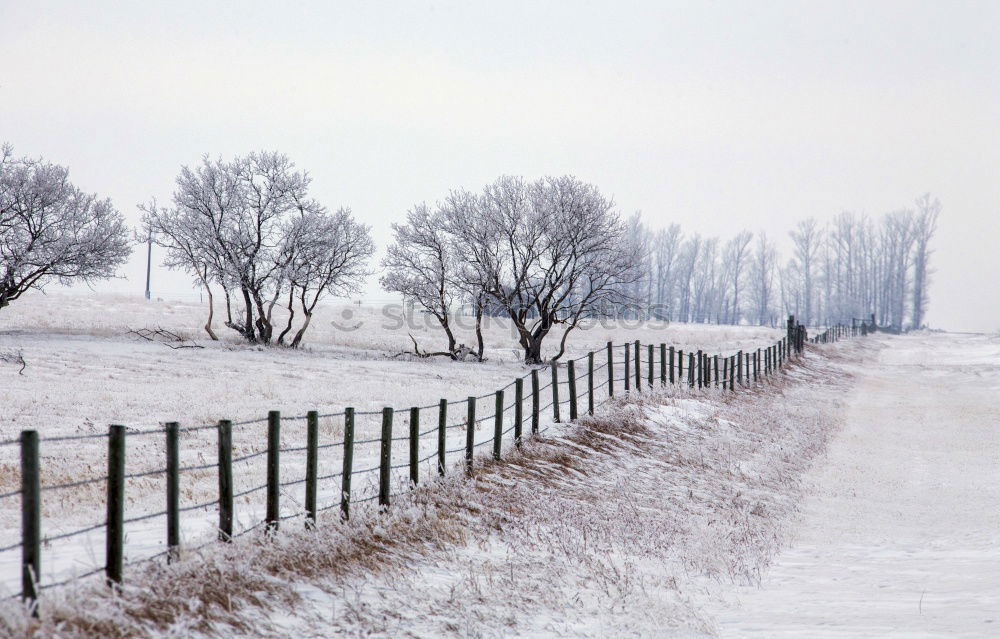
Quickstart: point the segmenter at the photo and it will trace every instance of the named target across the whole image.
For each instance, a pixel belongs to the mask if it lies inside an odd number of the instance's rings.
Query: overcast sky
[[[0,136],[19,152],[69,165],[74,183],[111,198],[134,221],[136,204],[153,196],[168,201],[178,169],[207,153],[225,158],[259,149],[280,149],[314,177],[313,193],[329,207],[347,206],[372,227],[380,248],[389,240],[389,226],[416,202],[441,199],[451,187],[477,188],[505,172],[528,176],[569,173],[598,185],[626,214],[639,209],[653,228],[677,221],[687,232],[726,236],[743,227],[783,240],[796,220],[812,215],[825,221],[845,209],[876,214],[909,206],[927,190],[943,202],[928,323],[957,330],[1000,330],[1000,215],[1000,2],[513,2],[207,2],[119,3],[0,1]],[[142,292],[145,254],[140,250],[115,288]],[[187,278],[162,274],[154,272],[154,295],[187,290]],[[368,298],[387,297],[372,283]]]

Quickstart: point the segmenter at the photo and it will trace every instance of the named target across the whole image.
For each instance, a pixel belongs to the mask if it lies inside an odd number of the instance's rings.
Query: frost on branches
[[[0,154],[0,308],[5,307],[31,288],[40,288],[53,280],[66,285],[76,280],[87,282],[112,277],[132,252],[124,219],[108,199],[101,200],[96,195],[85,193],[68,181],[68,168],[37,159],[13,158],[11,146],[4,145]]]
[[[543,341],[557,326],[563,329],[555,360],[564,353],[567,335],[583,320],[614,312],[628,300],[627,286],[639,278],[641,246],[631,242],[625,226],[611,203],[598,189],[571,176],[548,177],[530,183],[519,177],[503,176],[477,193],[455,190],[432,212],[423,204],[410,211],[406,224],[394,226],[395,240],[384,263],[387,272],[381,283],[388,290],[401,293],[437,318],[448,337],[449,351],[454,352],[455,340],[447,318],[456,299],[472,303],[478,319],[485,310],[511,319],[527,363],[541,363]]]
[[[284,154],[263,151],[227,162],[205,158],[194,169],[184,166],[177,178],[172,207],[158,207],[154,201],[141,207],[146,233],[151,233],[152,241],[167,250],[165,265],[189,272],[208,294],[210,312],[204,330],[217,340],[213,327],[215,290],[223,292],[226,316],[225,324],[251,343],[300,345],[318,302],[326,295],[345,295],[357,291],[369,273],[366,266],[375,249],[369,227],[356,221],[348,208],[331,212],[309,195],[310,176],[294,170],[294,165]],[[273,312],[276,306],[287,311],[287,321],[283,327],[273,325]]]

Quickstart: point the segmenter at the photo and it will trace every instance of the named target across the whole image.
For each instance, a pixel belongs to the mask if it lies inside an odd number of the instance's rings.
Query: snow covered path
[[[1000,338],[950,334],[922,334],[895,338],[879,355],[879,365],[859,370],[844,429],[831,443],[828,455],[813,471],[814,490],[804,506],[803,517],[790,547],[777,557],[760,587],[740,589],[742,605],[717,617],[721,637],[1000,637]]]

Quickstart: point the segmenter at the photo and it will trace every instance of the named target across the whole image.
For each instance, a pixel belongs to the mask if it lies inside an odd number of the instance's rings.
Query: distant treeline
[[[868,318],[873,312],[879,324],[897,329],[923,326],[929,296],[931,244],[942,204],[927,193],[915,200],[915,207],[887,213],[877,218],[845,211],[824,225],[812,217],[799,222],[790,232],[792,251],[787,258],[780,256],[772,239],[763,232],[742,231],[727,240],[684,233],[678,224],[654,231],[636,214],[627,219],[630,241],[640,248],[642,277],[626,287],[627,296],[637,302],[632,308],[651,317],[683,322],[777,325],[791,313],[806,325],[850,324],[853,318]]]

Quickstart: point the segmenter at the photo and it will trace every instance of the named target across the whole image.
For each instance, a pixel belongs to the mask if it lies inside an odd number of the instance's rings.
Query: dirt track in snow
[[[726,611],[717,617],[721,637],[1000,637],[1000,459],[1000,338],[950,334],[920,334],[890,339],[877,364],[858,371],[858,382],[850,400],[845,428],[832,440],[827,458],[812,471],[814,490],[804,505],[804,513],[791,547],[779,555],[759,588],[744,588],[739,594],[743,607]]]

